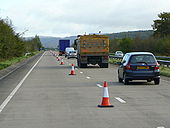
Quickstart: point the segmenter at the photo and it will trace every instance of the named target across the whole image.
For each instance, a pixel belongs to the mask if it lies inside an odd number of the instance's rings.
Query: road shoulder
[[[42,53],[44,52],[40,53],[31,57],[24,60],[15,64],[8,67],[4,69],[0,70],[0,80],[4,78],[13,72],[21,67],[26,64],[30,61],[36,58],[36,57],[42,55],[40,54],[44,54]]]

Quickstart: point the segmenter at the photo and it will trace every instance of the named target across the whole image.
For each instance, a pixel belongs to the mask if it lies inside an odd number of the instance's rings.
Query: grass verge
[[[117,64],[117,62],[121,62],[121,60],[119,59],[109,58],[109,63],[113,64]]]
[[[30,54],[26,55],[28,56],[15,57],[11,59],[0,61],[0,70],[4,69],[12,65],[22,61],[25,59],[26,59],[39,53],[41,52],[39,51],[35,51],[37,52],[34,52]]]
[[[170,66],[169,68],[167,67],[161,66],[160,69],[160,74],[164,76],[170,77]]]

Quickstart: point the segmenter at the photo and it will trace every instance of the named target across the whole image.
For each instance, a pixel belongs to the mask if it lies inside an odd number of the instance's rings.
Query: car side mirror
[[[126,63],[125,59],[122,63],[122,64]]]

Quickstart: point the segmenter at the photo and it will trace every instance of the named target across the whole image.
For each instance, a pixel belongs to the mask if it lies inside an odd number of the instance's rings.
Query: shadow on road
[[[150,85],[148,86],[153,85],[151,86],[156,85],[152,82],[148,82],[140,81],[141,82],[137,81],[131,81],[131,83],[130,81],[128,85],[124,85],[124,83],[114,82],[108,82],[108,85],[111,86],[143,86],[141,85],[146,86]]]

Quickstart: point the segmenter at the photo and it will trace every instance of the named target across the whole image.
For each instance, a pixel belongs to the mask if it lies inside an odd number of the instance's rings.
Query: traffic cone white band
[[[72,66],[72,70],[74,70],[74,66]]]
[[[109,97],[108,88],[109,87],[104,87],[103,90],[103,97],[107,97],[105,98]]]
[[[72,69],[70,74],[68,75],[76,75],[74,69],[74,64],[72,64]]]

